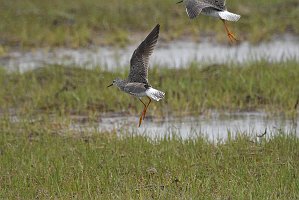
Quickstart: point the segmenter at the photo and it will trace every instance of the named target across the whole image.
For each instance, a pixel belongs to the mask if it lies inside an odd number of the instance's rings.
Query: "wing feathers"
[[[226,1],[224,0],[203,0],[203,2],[210,4],[218,8],[219,9],[224,10],[226,9],[226,5],[225,7]]]
[[[159,35],[159,30],[160,26],[158,23],[153,30],[151,32],[145,39],[138,47],[134,52],[131,58],[130,63],[130,72],[128,78],[129,82],[135,82],[148,83],[148,68],[149,58],[153,51],[158,39]]]
[[[203,8],[208,7],[208,4],[206,4],[202,2],[200,2],[196,0],[186,0],[185,3],[187,15],[188,15],[190,19],[192,19],[198,16],[201,12]]]

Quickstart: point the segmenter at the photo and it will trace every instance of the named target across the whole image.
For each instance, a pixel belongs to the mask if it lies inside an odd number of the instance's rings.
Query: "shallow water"
[[[299,38],[288,35],[273,40],[269,42],[264,42],[257,45],[253,45],[245,42],[235,46],[230,46],[217,44],[206,41],[199,43],[191,41],[175,41],[165,44],[159,42],[150,61],[151,65],[156,64],[163,65],[176,68],[188,65],[191,62],[197,62],[207,64],[218,64],[234,62],[235,63],[242,63],[264,59],[271,62],[279,62],[285,60],[294,59],[299,62]],[[49,64],[73,65],[88,68],[92,68],[96,66],[102,66],[109,70],[125,67],[129,65],[130,58],[137,44],[124,48],[100,47],[94,47],[87,49],[69,49],[59,48],[49,51],[45,49],[40,49],[30,52],[22,52],[16,51],[10,53],[4,57],[0,57],[0,65],[4,66],[10,70],[18,70],[22,72]]]
[[[256,137],[266,132],[264,137],[268,137],[274,134],[279,134],[280,132],[296,134],[299,137],[299,127],[297,126],[298,118],[296,120],[288,119],[282,116],[270,117],[266,114],[261,112],[221,113],[213,112],[207,116],[189,117],[178,118],[170,117],[162,119],[151,117],[146,117],[139,129],[137,125],[139,118],[137,117],[120,116],[118,115],[102,117],[99,122],[92,125],[81,123],[73,123],[70,128],[81,132],[82,131],[90,130],[102,132],[103,131],[114,131],[120,135],[126,133],[126,134],[131,133],[137,135],[145,135],[153,138],[162,137],[167,135],[171,135],[174,133],[184,139],[199,136],[204,136],[210,141],[225,141],[228,137],[228,132],[230,132],[230,136],[233,137],[238,133]]]

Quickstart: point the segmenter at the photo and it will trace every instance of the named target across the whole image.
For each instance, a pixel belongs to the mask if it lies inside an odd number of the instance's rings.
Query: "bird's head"
[[[117,83],[119,83],[121,79],[119,78],[117,78],[113,80],[112,83],[113,84],[108,85],[107,88],[113,86],[113,85],[117,85]]]

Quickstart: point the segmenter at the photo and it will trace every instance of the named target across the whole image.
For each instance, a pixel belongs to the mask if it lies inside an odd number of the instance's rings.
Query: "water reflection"
[[[275,40],[254,45],[244,42],[237,46],[229,46],[212,43],[207,41],[200,43],[189,41],[175,41],[167,44],[159,43],[151,59],[151,64],[158,64],[176,68],[184,66],[193,61],[206,64],[218,64],[231,62],[240,63],[264,59],[271,62],[279,62],[285,60],[294,59],[299,62],[299,42],[297,38],[287,35],[283,37]],[[49,51],[45,49],[38,49],[33,52],[10,52],[7,56],[0,58],[0,65],[4,66],[11,70],[20,70],[21,72],[39,67],[48,64],[74,65],[89,68],[97,66],[102,66],[109,70],[112,70],[118,67],[128,66],[131,55],[135,48],[139,44],[135,44],[126,48],[98,47],[94,47],[87,49],[68,49],[60,48]]]
[[[72,125],[72,128],[78,130],[87,130],[87,129],[100,131],[115,131],[119,134],[128,133],[128,132],[148,136],[152,138],[161,137],[174,133],[179,134],[180,137],[187,138],[200,135],[206,137],[209,141],[222,140],[226,140],[229,132],[233,138],[237,133],[246,134],[253,136],[263,135],[267,131],[266,138],[269,134],[273,134],[281,132],[295,134],[299,137],[299,128],[297,125],[298,117],[296,120],[292,119],[288,119],[282,116],[270,117],[267,114],[259,112],[225,113],[220,114],[215,112],[208,116],[188,117],[179,118],[169,117],[164,119],[152,118],[146,118],[141,127],[137,128],[138,117],[107,116],[101,118],[100,122],[93,126],[76,123]]]

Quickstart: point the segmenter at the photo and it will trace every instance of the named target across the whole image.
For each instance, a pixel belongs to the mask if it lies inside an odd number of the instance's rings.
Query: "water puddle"
[[[267,137],[280,133],[295,134],[299,137],[299,128],[297,125],[299,118],[293,120],[282,117],[269,117],[267,114],[259,112],[225,113],[220,114],[215,112],[210,114],[209,116],[187,117],[179,118],[170,117],[163,119],[150,117],[146,118],[141,127],[137,129],[138,117],[118,116],[112,116],[102,117],[99,122],[94,124],[74,123],[70,126],[72,130],[81,131],[96,131],[100,132],[105,131],[115,131],[120,135],[126,133],[126,134],[131,133],[137,135],[145,135],[151,138],[158,138],[175,134],[183,138],[184,139],[192,137],[201,136],[205,137],[210,141],[225,141],[228,137],[229,133],[232,138],[237,134],[245,134],[250,136],[257,137],[264,135]]]
[[[191,62],[197,62],[205,64],[218,64],[234,62],[235,63],[244,63],[250,61],[257,61],[263,59],[272,62],[278,62],[291,59],[299,61],[299,39],[289,35],[270,41],[254,45],[244,42],[236,46],[230,46],[211,43],[207,41],[200,43],[189,41],[175,41],[167,44],[159,43],[151,59],[151,64],[157,64],[176,68],[188,65]],[[74,65],[86,68],[92,68],[100,65],[106,69],[111,70],[129,65],[130,58],[137,44],[125,48],[101,47],[94,47],[87,49],[71,49],[59,48],[49,51],[45,49],[40,49],[30,52],[12,52],[5,56],[0,58],[0,64],[10,70],[18,70],[22,72],[49,64]]]

